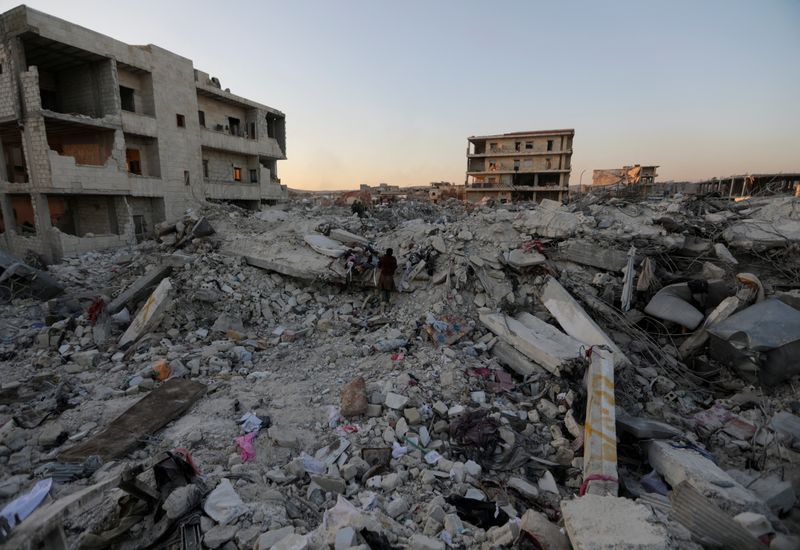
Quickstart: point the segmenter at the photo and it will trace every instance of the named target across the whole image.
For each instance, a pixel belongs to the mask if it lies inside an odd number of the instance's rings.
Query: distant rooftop
[[[554,129],[552,130],[544,130],[528,131],[512,132],[500,134],[477,136],[470,136],[468,140],[489,139],[493,139],[507,137],[525,137],[530,136],[553,135],[574,135],[575,131],[574,129]]]

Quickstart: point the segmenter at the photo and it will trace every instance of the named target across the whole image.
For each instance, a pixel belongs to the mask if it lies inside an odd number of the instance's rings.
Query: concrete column
[[[6,181],[4,182],[10,181],[7,171],[7,166],[6,162],[4,148],[1,140],[0,142],[0,181]]]
[[[39,193],[31,193],[31,201],[34,212],[35,226],[37,235],[45,250],[45,257],[48,262],[55,262],[60,260],[62,256],[61,244],[52,228],[48,201],[46,195]]]
[[[11,231],[16,232],[16,224],[14,216],[13,208],[11,204],[10,195],[3,193],[0,196],[0,209],[2,212],[6,233]]]

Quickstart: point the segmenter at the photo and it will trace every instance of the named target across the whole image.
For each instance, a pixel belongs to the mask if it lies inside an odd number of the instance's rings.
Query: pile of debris
[[[0,403],[0,535],[10,547],[295,549],[326,548],[793,548],[800,544],[795,493],[800,482],[800,406],[791,383],[800,371],[800,257],[800,201],[783,197],[735,202],[713,197],[675,197],[633,203],[588,196],[566,207],[552,201],[497,209],[407,203],[358,215],[343,207],[314,207],[303,203],[257,213],[219,205],[188,212],[183,220],[158,227],[158,240],[113,252],[85,254],[42,272],[9,258],[2,266],[16,286],[3,296]],[[377,258],[390,246],[398,256],[397,293],[384,313],[375,287]]]

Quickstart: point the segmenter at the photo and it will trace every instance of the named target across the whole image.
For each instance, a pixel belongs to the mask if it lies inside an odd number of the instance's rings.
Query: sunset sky
[[[800,1],[578,1],[520,2],[422,1],[159,1],[29,0],[28,5],[132,44],[153,43],[193,60],[196,67],[218,77],[232,92],[282,110],[287,115],[287,160],[278,164],[281,181],[293,188],[340,189],[381,182],[415,185],[442,180],[464,183],[466,136],[536,129],[575,128],[572,184],[591,182],[591,170],[635,163],[660,165],[660,179],[690,180],[750,172],[800,171]],[[0,12],[20,3],[1,0]]]

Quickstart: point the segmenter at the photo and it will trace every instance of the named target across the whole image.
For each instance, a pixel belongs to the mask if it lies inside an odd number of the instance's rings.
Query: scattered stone
[[[408,397],[403,396],[397,393],[389,392],[386,396],[384,404],[389,408],[396,410],[400,410],[404,408],[408,401]]]
[[[334,550],[346,550],[356,545],[357,537],[355,530],[351,527],[347,526],[338,530],[336,534],[334,546]]]
[[[277,446],[289,448],[299,448],[299,442],[296,434],[290,428],[275,426],[271,426],[268,430],[268,434]]]
[[[414,534],[411,538],[411,548],[414,550],[445,550],[445,544],[443,541],[427,536],[419,534]]]
[[[401,497],[391,500],[386,506],[386,512],[391,518],[396,519],[405,513],[409,510],[408,504],[405,499]]]
[[[269,550],[277,543],[290,535],[294,534],[294,526],[287,526],[268,531],[259,536],[255,546],[254,550]]]
[[[220,547],[234,537],[238,531],[238,527],[234,525],[219,525],[206,532],[203,538],[203,544],[210,549],[215,549]]]
[[[171,492],[162,505],[165,512],[169,519],[175,519],[179,518],[197,506],[203,498],[203,490],[194,483],[178,488]]]

